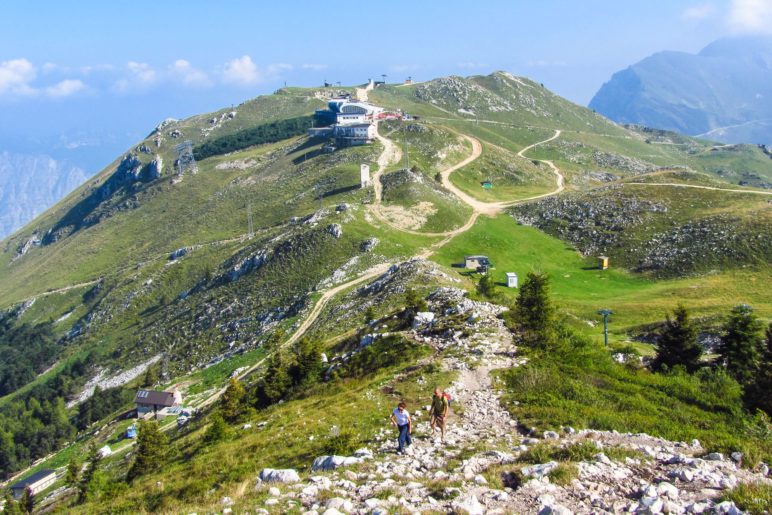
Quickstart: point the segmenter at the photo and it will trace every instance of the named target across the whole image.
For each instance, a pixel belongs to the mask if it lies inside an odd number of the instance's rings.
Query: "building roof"
[[[486,260],[489,259],[488,256],[482,255],[467,255],[466,254],[465,259],[473,259],[477,260],[484,259]]]
[[[172,392],[168,392],[148,390],[138,390],[134,401],[138,404],[143,404],[165,406],[173,406],[175,402],[174,395]]]
[[[512,276],[517,277],[517,274],[513,272],[507,272],[505,275],[508,277]]]
[[[43,479],[56,474],[54,470],[48,469],[43,469],[16,483],[11,486],[11,489],[23,489],[29,486],[38,482]]]

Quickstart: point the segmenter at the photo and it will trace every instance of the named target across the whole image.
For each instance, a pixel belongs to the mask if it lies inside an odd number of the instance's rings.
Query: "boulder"
[[[471,496],[463,498],[459,500],[453,504],[455,510],[467,513],[469,515],[482,515],[486,512],[484,506],[480,503],[475,495],[471,495]]]
[[[351,512],[354,508],[353,504],[350,500],[338,497],[335,497],[328,500],[325,504],[325,508],[343,512]]]
[[[722,453],[714,452],[704,455],[703,459],[709,461],[723,461],[724,457]]]
[[[267,482],[290,483],[296,483],[300,481],[300,478],[296,470],[292,469],[274,469],[266,468],[261,471],[259,476],[262,481]]]
[[[325,230],[328,233],[334,237],[334,238],[339,239],[342,235],[342,227],[340,224],[334,223],[329,225],[328,225]]]
[[[363,462],[366,457],[347,457],[341,456],[329,455],[327,456],[320,456],[315,459],[312,465],[312,471],[316,471],[333,470],[341,467],[353,465]]]
[[[533,465],[525,467],[522,470],[523,475],[529,477],[536,477],[538,478],[546,476],[548,474],[558,466],[558,463],[554,461],[551,461],[546,463]]]
[[[737,508],[733,501],[725,501],[716,505],[713,509],[714,513],[725,515],[741,515],[743,512]]]
[[[420,327],[430,325],[434,322],[435,318],[435,314],[432,312],[419,312],[415,314],[412,323],[412,328],[416,329]]]
[[[543,437],[546,441],[548,439],[552,439],[556,440],[560,438],[559,434],[557,432],[553,431],[546,431],[543,433]]]
[[[559,504],[550,504],[552,505],[543,506],[538,513],[538,515],[572,515],[575,513],[567,508]]]

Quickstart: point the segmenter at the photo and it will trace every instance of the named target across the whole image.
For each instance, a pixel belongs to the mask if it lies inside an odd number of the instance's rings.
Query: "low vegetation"
[[[193,152],[195,159],[201,160],[214,156],[234,152],[258,145],[277,142],[292,137],[304,134],[313,124],[313,116],[301,116],[259,125],[207,141],[195,147]]]

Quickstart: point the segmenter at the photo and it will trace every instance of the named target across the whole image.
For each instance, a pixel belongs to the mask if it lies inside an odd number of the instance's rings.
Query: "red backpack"
[[[445,392],[443,392],[443,396],[446,400],[449,407],[451,406],[452,400],[453,400],[451,395],[449,393]]]

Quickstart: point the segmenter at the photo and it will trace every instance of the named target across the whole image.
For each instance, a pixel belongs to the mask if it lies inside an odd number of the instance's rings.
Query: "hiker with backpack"
[[[394,409],[390,417],[391,423],[397,428],[399,433],[397,454],[404,454],[406,447],[412,445],[412,440],[411,436],[412,430],[412,420],[404,402],[400,402],[397,408]]]
[[[430,425],[432,429],[432,434],[434,435],[438,426],[441,433],[441,441],[444,441],[447,416],[449,411],[450,401],[450,395],[442,391],[438,385],[434,391],[431,406],[431,420]]]

